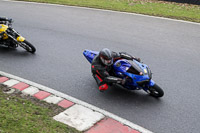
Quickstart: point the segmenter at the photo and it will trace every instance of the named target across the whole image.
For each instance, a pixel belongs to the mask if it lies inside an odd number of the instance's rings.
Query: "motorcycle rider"
[[[2,24],[10,26],[10,24],[14,21],[10,18],[4,17],[0,17],[0,24]],[[9,48],[15,48],[18,46],[14,43],[10,42],[8,45]],[[1,32],[0,35],[0,44],[1,42],[2,41],[4,40],[2,40],[4,33],[5,32]],[[1,29],[1,25],[0,27]]]
[[[91,64],[91,68],[93,76],[97,83],[100,91],[104,91],[108,89],[108,85],[111,85],[116,83],[121,84],[125,84],[126,80],[126,78],[122,79],[122,78],[115,77],[112,71],[112,67],[113,63],[114,62],[119,59],[136,60],[140,62],[140,58],[136,58],[130,55],[125,52],[120,52],[119,54],[115,52],[111,51],[107,48],[103,48],[99,53],[99,54],[95,56]]]
[[[0,17],[0,24],[4,24],[5,21],[7,21],[11,23],[12,21],[12,19],[10,18],[4,17]]]
[[[6,24],[6,22],[7,22],[11,23],[12,21],[12,19],[11,18],[1,17],[0,18],[0,24]],[[3,32],[1,33],[0,34],[0,41],[3,36],[4,32]],[[0,28],[1,28],[1,27],[0,26]]]

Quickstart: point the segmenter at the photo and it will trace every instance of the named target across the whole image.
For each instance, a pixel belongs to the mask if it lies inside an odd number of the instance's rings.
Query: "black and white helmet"
[[[104,65],[109,66],[113,64],[113,59],[112,52],[107,48],[105,48],[101,50],[99,54],[100,58],[101,61]]]

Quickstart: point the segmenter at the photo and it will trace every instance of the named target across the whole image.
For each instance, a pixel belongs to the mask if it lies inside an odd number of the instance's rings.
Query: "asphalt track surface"
[[[199,100],[200,92],[200,84],[199,80],[200,70],[200,63],[199,59],[200,55],[200,25],[182,22],[130,14],[81,8],[62,6],[56,6],[40,4],[34,4],[0,1],[0,8],[1,16],[7,16],[14,19],[13,27],[37,48],[37,52],[33,55],[25,51],[21,48],[14,50],[10,50],[6,48],[0,47],[0,67],[1,71],[7,72],[43,85],[50,87],[96,106],[119,116],[157,133],[181,133],[185,132],[198,133],[200,125],[200,104]],[[164,97],[159,100],[147,95],[144,91],[130,91],[120,88],[114,87],[103,93],[99,92],[96,84],[90,73],[90,66],[82,54],[84,49],[99,50],[106,47],[118,52],[125,51],[133,55],[142,59],[142,61],[149,65],[153,73],[153,79],[163,88],[165,93]]]

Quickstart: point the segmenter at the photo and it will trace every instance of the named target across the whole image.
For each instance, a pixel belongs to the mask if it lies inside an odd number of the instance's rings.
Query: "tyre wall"
[[[180,3],[184,3],[193,4],[200,5],[200,0],[162,0],[165,1],[176,2]]]

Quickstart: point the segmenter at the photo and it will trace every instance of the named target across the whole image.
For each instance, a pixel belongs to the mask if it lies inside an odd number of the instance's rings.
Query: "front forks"
[[[150,88],[155,85],[155,82],[152,80],[151,80],[147,83],[149,84],[147,84],[143,87],[142,87],[144,91],[147,91],[145,92],[150,93],[149,88]]]

